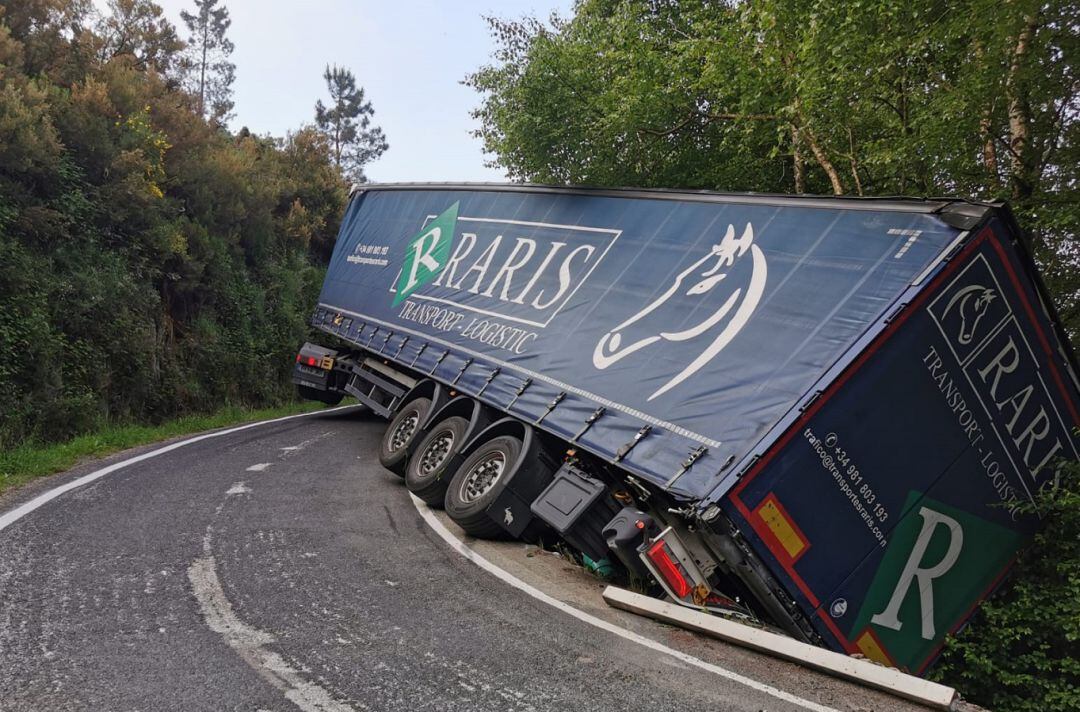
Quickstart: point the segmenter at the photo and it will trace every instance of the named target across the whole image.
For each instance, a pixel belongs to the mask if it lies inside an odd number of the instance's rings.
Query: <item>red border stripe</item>
[[[1041,344],[1044,350],[1053,377],[1067,404],[1074,425],[1080,424],[1080,416],[1059,372],[1055,360],[1055,354],[1051,347],[1048,339],[1018,277],[1015,272],[999,240],[992,240],[991,243],[1005,267],[1007,273],[1027,313],[1032,326],[1038,335]]]

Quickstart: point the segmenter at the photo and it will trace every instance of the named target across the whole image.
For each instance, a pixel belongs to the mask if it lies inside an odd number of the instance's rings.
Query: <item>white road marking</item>
[[[261,472],[265,470],[270,467],[272,463],[258,463],[250,466],[246,468],[246,471],[253,472]]]
[[[252,492],[251,488],[247,486],[245,482],[241,481],[233,484],[231,488],[226,491],[226,495],[246,494]]]
[[[294,419],[359,407],[355,405],[349,405],[256,422],[228,429],[200,435],[162,447],[116,463],[92,472],[46,492],[14,509],[0,515],[0,531],[52,500],[72,490],[79,488],[111,473],[129,466],[158,456],[196,442],[218,437],[253,428]]]
[[[543,592],[492,563],[469,547],[446,528],[423,501],[410,494],[415,508],[428,525],[459,554],[506,583],[543,602],[583,622],[625,639],[669,656],[677,660],[782,700],[815,712],[840,712],[835,709],[800,697],[718,666],[672,648],[639,634],[580,610]]]
[[[203,541],[203,556],[193,562],[188,570],[188,577],[204,618],[209,628],[222,636],[227,644],[256,672],[303,712],[355,712],[354,708],[338,701],[323,687],[306,679],[280,655],[264,647],[275,642],[274,635],[249,625],[238,617],[226,595],[216,571],[216,560],[212,552],[212,525],[207,528]]]
[[[279,450],[282,451],[282,457],[287,457],[293,455],[314,443],[331,436],[337,432],[335,431],[327,431],[293,446],[280,447]]]
[[[303,680],[278,654],[260,648],[265,643],[274,640],[269,634],[248,626],[236,617],[217,577],[215,560],[209,552],[209,539],[204,542],[204,556],[194,562],[187,573],[210,628],[222,634],[231,645],[235,642],[245,651],[260,651],[259,669],[278,682],[289,686],[285,696],[306,712],[354,712],[352,708],[330,698],[323,688]],[[704,661],[584,612],[552,597],[491,563],[458,540],[430,511],[422,501],[413,496],[413,504],[425,522],[458,553],[515,588],[586,623],[704,670],[815,712],[840,712],[834,709],[799,697]],[[101,468],[46,492],[0,516],[0,532],[60,496],[119,470],[197,442],[279,422],[358,407],[350,405],[251,423],[186,439]]]

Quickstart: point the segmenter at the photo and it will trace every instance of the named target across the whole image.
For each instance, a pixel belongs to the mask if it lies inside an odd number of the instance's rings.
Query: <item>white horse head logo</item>
[[[604,369],[623,358],[660,341],[682,342],[697,338],[724,322],[723,328],[694,360],[648,398],[652,400],[676,386],[707,364],[734,338],[747,322],[757,306],[764,291],[767,275],[767,266],[764,254],[753,242],[754,236],[752,225],[748,223],[741,236],[736,238],[735,226],[729,225],[721,244],[713,245],[707,254],[680,272],[669,287],[650,304],[606,333],[594,348],[593,361],[595,368]],[[691,327],[677,331],[654,333],[631,341],[625,335],[627,328],[659,309],[679,292],[704,299],[720,286],[732,267],[748,253],[752,264],[752,272],[748,285],[733,285],[726,297],[708,317]],[[654,318],[653,323],[675,323]]]
[[[997,297],[994,290],[977,284],[973,284],[958,291],[946,306],[943,312],[943,316],[948,314],[954,306],[958,306],[961,321],[958,337],[958,342],[965,346],[971,343],[979,323],[987,311],[990,305]]]

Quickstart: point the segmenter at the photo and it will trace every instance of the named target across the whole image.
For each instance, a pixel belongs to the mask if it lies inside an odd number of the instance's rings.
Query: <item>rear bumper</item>
[[[332,371],[297,363],[294,367],[291,380],[296,385],[322,391],[328,390],[331,386],[332,382],[331,377]]]
[[[347,374],[340,368],[348,358],[341,358],[339,352],[311,343],[305,343],[298,353],[290,379],[298,388],[299,395],[304,398],[329,403],[338,403],[344,395],[344,385],[347,380]]]

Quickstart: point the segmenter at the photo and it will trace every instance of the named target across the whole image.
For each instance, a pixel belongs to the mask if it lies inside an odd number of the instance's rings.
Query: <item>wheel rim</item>
[[[423,476],[428,476],[446,461],[453,447],[455,440],[453,431],[446,429],[436,435],[422,454],[419,460],[418,471]]]
[[[419,411],[414,409],[408,413],[397,426],[391,436],[390,441],[390,446],[391,452],[397,452],[407,445],[414,434],[419,423]]]
[[[478,499],[490,491],[500,479],[506,468],[506,459],[503,453],[499,451],[494,451],[483,458],[474,465],[463,479],[459,493],[463,502],[470,503]]]

